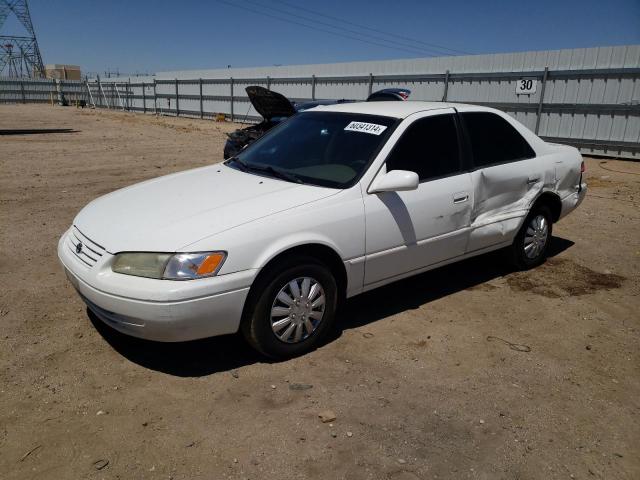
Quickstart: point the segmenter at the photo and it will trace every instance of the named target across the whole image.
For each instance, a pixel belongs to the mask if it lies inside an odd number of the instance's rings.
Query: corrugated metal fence
[[[158,114],[210,118],[220,113],[234,121],[253,121],[257,119],[244,90],[248,85],[261,85],[284,94],[294,101],[335,98],[364,99],[372,91],[387,87],[402,86],[412,89],[411,100],[445,101],[482,104],[505,111],[547,140],[574,145],[586,153],[640,159],[640,67],[612,68],[576,69],[466,73],[447,71],[442,73],[288,77],[181,79],[154,79],[148,82],[115,81],[61,82],[60,86],[71,103],[80,100],[99,107]],[[54,82],[45,80],[0,79],[0,103],[15,102],[30,103],[56,101],[57,87]]]

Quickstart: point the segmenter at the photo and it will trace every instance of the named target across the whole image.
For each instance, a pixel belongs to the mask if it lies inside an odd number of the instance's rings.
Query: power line
[[[432,56],[433,55],[410,45],[409,48],[399,47],[380,42],[387,42],[387,40],[376,41],[376,37],[371,37],[375,41],[368,40],[343,33],[345,31],[349,32],[341,27],[337,27],[324,23],[330,27],[341,32],[336,32],[322,28],[286,18],[280,16],[246,7],[234,5],[240,8],[286,22],[291,23],[333,35],[366,43],[390,49],[404,51],[413,54]],[[285,14],[316,23],[322,23],[314,19],[310,19],[299,15],[284,12]],[[260,6],[263,8],[268,8],[271,10],[278,10],[271,7]],[[363,35],[356,32],[352,32],[358,35]]]
[[[265,16],[281,21],[305,27],[311,29],[326,33],[361,42],[370,44],[389,49],[400,50],[414,54],[419,54],[424,55],[424,52],[417,50],[410,50],[406,48],[395,47],[376,42],[371,41],[356,37],[324,29],[293,20],[285,18],[236,4],[225,0],[214,0],[221,3],[253,13],[259,14]],[[434,55],[426,55],[429,56],[436,56]]]
[[[472,54],[469,52],[463,51],[431,43],[405,36],[377,29],[329,15],[313,10],[289,3],[283,0],[275,0],[277,2],[299,10],[336,21],[381,34],[417,43],[434,48],[460,54]]]
[[[316,24],[320,24],[328,27],[334,29],[351,33],[359,36],[366,37],[378,42],[383,42],[387,44],[394,44],[402,47],[406,47],[422,54],[432,55],[433,54],[440,55],[443,53],[422,47],[392,40],[385,39],[380,37],[350,29],[316,19],[294,13],[271,6],[264,5],[254,0],[245,0],[248,2],[263,8],[267,8],[270,10],[275,11]]]

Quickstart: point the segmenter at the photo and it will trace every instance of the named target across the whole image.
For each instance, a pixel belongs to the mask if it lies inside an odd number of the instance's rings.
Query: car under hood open
[[[277,117],[289,117],[297,113],[290,101],[284,96],[278,93],[259,86],[249,86],[245,89],[251,103],[257,112],[267,120]]]
[[[89,203],[75,218],[74,225],[85,235],[111,253],[132,251],[176,252],[197,241],[245,223],[330,196],[339,191],[334,189],[291,183],[277,179],[245,173],[220,164],[187,171],[150,180],[110,193]],[[219,248],[212,244],[211,249]]]

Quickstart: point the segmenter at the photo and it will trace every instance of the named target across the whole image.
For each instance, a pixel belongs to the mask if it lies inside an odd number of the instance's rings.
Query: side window
[[[424,118],[417,120],[408,127],[398,141],[387,159],[387,171],[396,170],[407,170],[416,172],[421,181],[453,174],[460,171],[460,158],[457,131],[453,114],[444,114]]]
[[[481,167],[493,164],[522,160],[535,157],[535,153],[520,133],[503,118],[493,113],[487,112],[469,112],[461,114],[468,133],[475,166]]]

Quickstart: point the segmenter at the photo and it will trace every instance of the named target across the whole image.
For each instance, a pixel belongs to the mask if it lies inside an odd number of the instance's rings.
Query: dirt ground
[[[237,335],[181,344],[158,344],[124,337],[93,320],[62,272],[56,256],[57,240],[83,205],[101,194],[149,178],[222,160],[223,137],[233,124],[40,105],[1,105],[0,116],[0,478],[5,479],[425,479],[636,479],[640,478],[640,163],[588,158],[589,195],[579,209],[556,226],[550,261],[532,272],[512,273],[496,253],[445,267],[349,300],[332,340],[316,351],[295,360],[271,363],[253,353]],[[326,409],[335,412],[336,421],[323,424],[317,415]],[[35,132],[16,134],[16,129],[31,129]],[[45,133],[42,129],[71,129]]]

